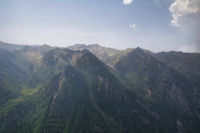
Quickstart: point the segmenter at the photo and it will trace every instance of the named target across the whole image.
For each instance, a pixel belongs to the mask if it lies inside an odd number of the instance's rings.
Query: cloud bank
[[[123,2],[122,3],[126,5],[128,5],[132,3],[134,1],[132,0],[123,0]]]
[[[190,43],[190,48],[193,44],[193,47],[195,47],[195,51],[193,52],[200,52],[200,0],[175,0],[171,5],[169,8],[169,10],[172,14],[172,19],[170,24],[173,26],[180,28],[185,35],[188,39]]]

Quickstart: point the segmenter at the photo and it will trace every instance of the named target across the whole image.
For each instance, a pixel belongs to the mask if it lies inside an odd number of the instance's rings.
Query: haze
[[[34,44],[48,44],[54,46],[68,46],[74,44],[99,44],[107,47],[111,47],[119,49],[124,49],[130,47],[140,47],[154,51],[168,51],[172,50],[188,52],[199,52],[200,32],[199,28],[200,24],[200,0],[19,0],[0,0],[0,41],[12,43],[33,45]]]

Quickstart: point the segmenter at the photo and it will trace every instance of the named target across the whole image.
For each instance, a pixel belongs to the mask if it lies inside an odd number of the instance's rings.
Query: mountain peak
[[[137,74],[143,72],[142,67],[143,69],[147,68],[152,69],[153,67],[162,65],[163,64],[158,61],[152,56],[147,53],[144,52],[144,50],[138,47],[137,48],[133,50],[126,55],[117,62],[114,67],[115,67],[115,69],[121,73],[127,74],[134,73],[134,74],[137,73]]]
[[[133,58],[137,57],[140,58],[145,58],[143,57],[150,56],[144,52],[144,50],[139,47],[138,47],[132,50],[125,56],[124,55],[124,57],[128,56],[126,57],[135,57]]]
[[[144,53],[143,49],[142,49],[139,47],[138,47],[132,51],[139,53]]]

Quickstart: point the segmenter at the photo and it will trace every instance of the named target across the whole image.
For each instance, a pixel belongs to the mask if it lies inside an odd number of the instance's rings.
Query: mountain
[[[19,93],[23,86],[27,84],[28,82],[28,77],[26,73],[15,63],[17,60],[15,56],[15,55],[8,51],[4,49],[0,49],[0,106],[6,102],[8,100],[12,98],[17,98],[15,97],[19,96]]]
[[[191,97],[189,95],[194,92],[193,91],[193,86],[189,80],[181,74],[165,64],[159,61],[152,56],[148,54],[145,53],[142,49],[138,48],[136,48],[136,49],[132,51],[125,56],[118,62],[116,64],[114,67],[116,72],[120,74],[128,83],[128,84],[136,86],[140,88],[139,91],[142,91],[144,94],[152,96],[153,95],[153,91],[159,91],[156,89],[167,90],[164,88],[177,88],[177,87],[182,89],[185,88],[184,92],[187,97]],[[190,92],[192,93],[187,93]]]
[[[155,58],[173,68],[184,75],[193,82],[196,86],[200,87],[200,54],[198,53],[187,53],[171,51],[172,52],[161,52],[154,55]]]
[[[119,59],[125,55],[130,51],[133,49],[131,48],[129,48],[125,50],[118,50],[111,48],[104,47],[97,44],[87,45],[81,44],[78,44],[70,46],[67,48],[74,50],[84,50],[84,49],[88,50],[98,57],[101,60],[108,65],[112,67]]]
[[[104,64],[88,51],[83,51],[83,55],[78,59],[74,66],[70,66],[66,68],[67,69],[52,81],[48,87],[43,90],[46,97],[50,97],[50,109],[48,113],[48,117],[46,118],[45,127],[43,132],[49,132],[53,130],[64,132],[62,131],[75,133],[82,132],[118,132],[127,130],[131,130],[131,127],[132,126],[125,126],[123,120],[128,122],[128,117],[132,116],[120,116],[120,113],[127,112],[127,113],[133,109],[134,105],[139,107],[136,108],[141,108],[135,101],[133,95],[129,94],[125,87],[111,74]],[[137,120],[140,118],[135,118],[135,122],[136,120],[140,126],[143,125],[141,120]],[[118,107],[120,105],[124,105],[123,109]],[[139,130],[135,128],[134,130]],[[130,98],[130,100],[127,99]]]
[[[17,98],[21,95],[21,92],[23,92],[27,90],[29,91],[30,90],[26,88],[33,88],[31,87],[36,86],[38,85],[33,85],[32,80],[31,80],[34,76],[33,72],[34,70],[33,66],[37,65],[35,64],[37,63],[33,60],[29,60],[31,58],[39,53],[38,51],[43,51],[43,53],[46,48],[42,48],[48,46],[42,46],[37,48],[33,46],[27,46],[8,44],[4,43],[0,43],[0,93],[0,107],[4,104],[10,100]],[[32,57],[28,56],[32,54]]]
[[[4,42],[0,41],[0,48],[3,49],[10,51],[17,50],[18,49],[20,49],[25,46],[23,45],[18,45]]]
[[[90,132],[144,132],[151,128],[151,132],[155,132],[159,128],[154,117],[147,113],[147,111],[136,98],[133,93],[130,93],[110,71],[104,64],[88,51],[82,51],[81,57],[72,65],[65,67],[64,71],[60,73],[53,78],[45,85],[41,88],[39,93],[34,95],[26,100],[23,100],[10,110],[2,110],[0,118],[1,132],[35,132],[33,131],[42,132],[69,132],[73,133]],[[167,126],[161,129],[162,130],[167,129]],[[148,119],[151,119],[152,123],[150,123]]]
[[[132,49],[125,51],[106,48],[99,45],[75,45],[70,48],[59,48],[44,45],[40,46],[23,46],[22,48],[13,50],[0,49],[0,133],[82,133],[89,132],[96,133],[130,133],[134,132],[141,133],[200,133],[199,125],[200,121],[200,100],[198,96],[198,88],[189,77],[188,74],[178,70],[174,67],[166,63],[166,61],[159,59],[161,56],[140,48]],[[199,60],[192,56],[189,60]],[[198,76],[198,71],[196,68],[196,73]],[[183,59],[182,55],[178,55]]]
[[[154,57],[160,61],[171,67],[180,73],[184,75],[187,79],[191,81],[191,82],[195,88],[194,89],[194,102],[196,110],[198,110],[198,117],[200,117],[199,113],[200,107],[200,70],[200,54],[198,53],[187,53],[172,51],[170,52],[162,52],[154,54]]]
[[[132,51],[122,58],[115,66],[116,72],[120,74],[129,85],[131,90],[137,93],[145,101],[150,103],[155,106],[159,112],[158,106],[163,112],[163,109],[167,109],[169,113],[172,111],[181,116],[174,116],[174,118],[179,117],[176,119],[183,118],[182,122],[189,120],[188,123],[191,123],[192,119],[199,116],[199,112],[194,111],[194,103],[195,103],[194,99],[196,98],[195,89],[192,83],[183,75],[159,61],[152,56],[145,53],[141,48],[137,48]],[[191,120],[188,119],[190,116]]]
[[[34,79],[37,81],[34,81],[40,83],[45,82],[49,80],[55,76],[57,74],[64,70],[66,66],[73,65],[77,59],[78,58],[83,55],[81,54],[85,52],[84,51],[80,52],[81,51],[75,51],[68,49],[64,49],[56,48],[51,50],[50,50],[44,54],[43,55],[40,64],[35,70],[34,77],[35,75]]]

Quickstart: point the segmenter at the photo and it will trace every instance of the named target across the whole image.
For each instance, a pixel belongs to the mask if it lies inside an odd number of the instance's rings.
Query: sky
[[[57,46],[66,47],[75,44],[99,44],[103,46],[110,47],[118,49],[122,49],[140,47],[157,52],[160,51],[171,51],[171,50],[187,52],[200,52],[200,0],[0,0],[0,41],[18,44],[34,45],[37,44],[41,45],[46,44],[53,46]]]

